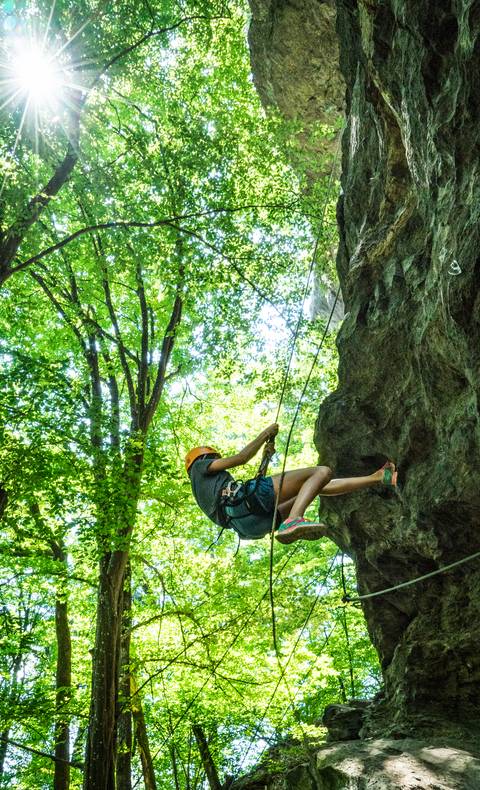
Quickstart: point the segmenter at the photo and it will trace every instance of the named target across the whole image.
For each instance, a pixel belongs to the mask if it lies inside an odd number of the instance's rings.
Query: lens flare
[[[64,81],[62,71],[55,59],[44,50],[37,42],[19,41],[15,48],[12,63],[12,77],[13,87],[17,89],[21,96],[27,98],[28,102],[38,107],[57,104],[61,100]]]

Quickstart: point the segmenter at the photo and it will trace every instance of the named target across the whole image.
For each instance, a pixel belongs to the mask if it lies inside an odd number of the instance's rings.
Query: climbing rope
[[[185,719],[189,711],[200,696],[216,671],[225,660],[232,649],[238,640],[245,632],[246,627],[268,595],[268,588],[243,620],[240,628],[218,660],[214,663],[213,667],[206,679],[197,692],[192,697],[183,711],[179,716],[173,726],[172,732],[166,737],[162,741],[159,748],[153,757],[153,761],[165,746],[173,737],[180,725]],[[299,547],[298,544],[294,549],[287,557],[275,577],[274,584],[278,581],[286,567],[295,555]],[[178,656],[171,660],[157,675],[164,671],[168,666],[175,661]],[[144,687],[145,683],[137,690],[139,691]]]
[[[276,451],[275,446],[275,437],[271,437],[266,440],[263,451],[262,457],[256,477],[257,479],[266,475],[268,468],[269,464],[274,456]]]
[[[305,383],[297,403],[285,446],[284,456],[277,495],[275,501],[270,537],[270,556],[269,575],[270,601],[272,624],[272,635],[277,661],[279,661],[279,654],[276,635],[276,624],[272,581],[273,577],[273,543],[281,490],[285,473],[289,448],[294,429],[306,391],[328,332],[338,300],[340,291],[339,287],[324,331],[316,352]],[[281,407],[283,403],[295,348],[303,318],[303,312],[322,234],[333,183],[334,174],[338,158],[343,128],[339,134],[337,146],[330,173],[324,203],[322,209],[319,230],[317,234],[297,322],[291,343],[289,356],[284,376],[275,422],[278,422]]]
[[[420,582],[427,579],[446,572],[454,568],[480,557],[480,550],[461,559],[418,577],[378,591],[353,597],[344,591],[344,595],[342,599],[343,603],[350,603],[355,604],[367,599],[374,598]]]
[[[261,727],[271,706],[289,665],[295,653],[301,638],[311,619],[319,600],[323,597],[321,593],[318,593],[313,602],[309,610],[295,642],[283,667],[280,664],[281,672],[271,696],[255,729],[254,733],[242,758],[236,770],[241,769],[259,733]],[[334,556],[320,585],[320,589],[324,588],[335,566],[339,553],[339,549]],[[287,710],[292,706],[296,695],[293,698],[289,687],[287,684],[287,690],[290,700]],[[322,651],[328,642],[333,631],[336,626],[336,622],[328,635],[328,636],[321,648]],[[313,667],[309,667],[308,674],[310,674]]]

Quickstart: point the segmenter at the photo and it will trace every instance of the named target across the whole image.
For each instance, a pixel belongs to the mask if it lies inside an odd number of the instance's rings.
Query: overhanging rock
[[[344,194],[338,208],[341,241],[337,264],[347,315],[339,336],[339,388],[321,407],[316,434],[321,461],[333,467],[336,476],[365,475],[391,458],[399,464],[400,494],[379,490],[324,500],[323,515],[333,523],[335,538],[355,559],[361,594],[392,586],[480,550],[480,424],[478,406],[480,379],[480,41],[480,7],[471,0],[337,0],[337,26],[341,68],[346,86],[347,125],[343,140],[342,182]],[[476,561],[430,580],[365,603],[369,632],[381,659],[386,693],[370,713],[363,735],[445,734],[461,741],[480,732],[480,563]],[[257,86],[265,102],[275,102],[286,117],[301,116],[305,127],[324,113],[319,82],[334,84],[315,59],[320,49],[327,55],[323,11],[333,19],[334,3],[252,0],[254,19],[250,38]]]

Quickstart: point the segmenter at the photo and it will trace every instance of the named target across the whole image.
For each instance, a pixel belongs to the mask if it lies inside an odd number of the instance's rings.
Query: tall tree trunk
[[[201,725],[197,724],[198,725],[193,725],[192,729],[196,740],[202,762],[203,767],[207,776],[210,790],[222,790],[222,785],[220,782],[217,770],[211,754],[205,734]]]
[[[18,699],[17,686],[17,682],[18,676],[23,659],[23,655],[20,651],[15,657],[14,664],[12,668],[12,678],[9,695],[8,696],[8,708],[9,706],[12,710],[16,704]],[[8,741],[10,733],[10,726],[5,726],[0,735],[0,786],[1,786],[4,770],[4,766],[8,745]]]
[[[132,717],[130,695],[131,697],[130,663],[131,606],[131,578],[130,563],[126,570],[123,588],[123,603],[120,666],[119,696],[117,729],[118,737],[116,769],[117,790],[132,790],[131,771],[132,743]]]
[[[133,676],[131,674],[131,689],[132,711],[135,727],[135,733],[136,741],[141,761],[145,790],[157,790],[155,775],[144,714],[141,699]]]
[[[70,782],[70,773],[69,756],[70,738],[69,715],[65,708],[68,703],[71,693],[71,638],[68,617],[68,605],[61,593],[57,593],[55,614],[57,645],[56,690],[55,752],[54,790],[68,790]]]
[[[131,454],[126,460],[116,493],[117,527],[114,537],[114,550],[104,554],[100,560],[99,583],[97,602],[97,621],[95,647],[93,657],[91,701],[84,776],[84,790],[116,790],[115,783],[116,745],[123,605],[123,584],[129,556],[128,545],[135,520],[142,473],[143,455],[134,444]],[[109,525],[104,525],[107,535]],[[100,535],[100,541],[105,539],[104,535]]]
[[[110,555],[101,558],[97,606],[97,620],[95,646],[93,653],[92,682],[89,728],[87,739],[84,778],[84,790],[115,790],[116,706],[118,693],[121,616],[121,598],[112,582],[108,570]]]
[[[173,773],[175,785],[175,790],[180,790],[180,786],[178,774],[178,770],[175,751],[175,747],[173,744],[170,748],[170,753]]]

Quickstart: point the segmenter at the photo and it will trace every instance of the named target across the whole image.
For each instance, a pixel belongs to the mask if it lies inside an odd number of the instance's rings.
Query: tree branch
[[[40,286],[63,319],[75,335],[86,358],[88,354],[87,345],[83,336],[78,328],[67,314],[64,308],[53,293],[49,286],[41,275],[31,270],[30,275]]]
[[[44,757],[55,762],[65,763],[80,770],[83,770],[83,763],[75,761],[66,761],[56,757],[53,755],[34,748],[23,745],[16,741],[0,736],[0,741],[12,746],[15,748],[23,750],[38,756]]]
[[[130,410],[132,425],[135,431],[138,424],[138,411],[137,400],[132,375],[127,358],[127,349],[123,342],[118,320],[115,311],[111,295],[110,286],[108,278],[108,270],[104,261],[101,262],[102,272],[102,284],[105,296],[106,303],[110,318],[113,326],[118,348],[120,361],[125,378],[129,395]]]
[[[295,330],[286,319],[273,300],[270,299],[265,292],[260,289],[240,268],[233,258],[226,255],[218,248],[212,244],[195,231],[172,223],[166,223],[178,231],[178,232],[196,239],[206,247],[214,252],[225,261],[231,265],[241,279],[247,283],[260,297],[264,301],[271,305],[284,321],[288,329],[293,333]]]
[[[120,399],[118,383],[115,375],[113,363],[109,353],[103,341],[101,347],[102,353],[108,373],[108,385],[110,397],[110,440],[112,448],[120,449]]]
[[[96,85],[101,78],[115,63],[140,47],[152,38],[176,30],[182,25],[190,21],[199,20],[203,20],[222,19],[221,15],[212,17],[205,15],[192,15],[181,19],[167,27],[149,31],[149,32],[143,35],[133,43],[115,55],[108,61],[104,65],[95,77],[90,87],[90,91]]]
[[[80,236],[102,230],[108,230],[132,228],[154,228],[164,226],[172,226],[172,223],[209,216],[213,214],[232,213],[254,209],[280,209],[285,210],[292,207],[285,204],[248,204],[243,206],[233,207],[220,207],[198,212],[192,212],[154,221],[120,220],[94,224],[80,229],[65,237],[58,242],[10,269],[11,274],[24,269],[73,241]]]
[[[145,434],[149,426],[154,415],[162,394],[165,381],[165,376],[167,367],[173,348],[175,341],[176,331],[181,320],[183,304],[183,302],[180,292],[178,288],[170,318],[163,340],[157,374],[150,398],[144,412],[141,428]]]
[[[0,246],[0,286],[4,283],[17,268],[10,266],[25,235],[29,229],[37,220],[46,207],[68,179],[78,159],[78,147],[80,132],[80,118],[86,97],[86,94],[82,99],[80,92],[75,91],[73,99],[75,105],[70,115],[70,128],[68,134],[68,147],[62,162],[58,165],[49,181],[27,204],[17,219],[8,229]]]
[[[145,292],[142,267],[140,259],[137,256],[136,265],[137,294],[139,299],[141,318],[141,345],[140,360],[138,372],[138,404],[139,412],[141,415],[144,411],[147,394],[147,381],[149,369],[148,362],[149,338],[149,322],[148,309]],[[134,252],[129,245],[133,257],[135,257]]]

